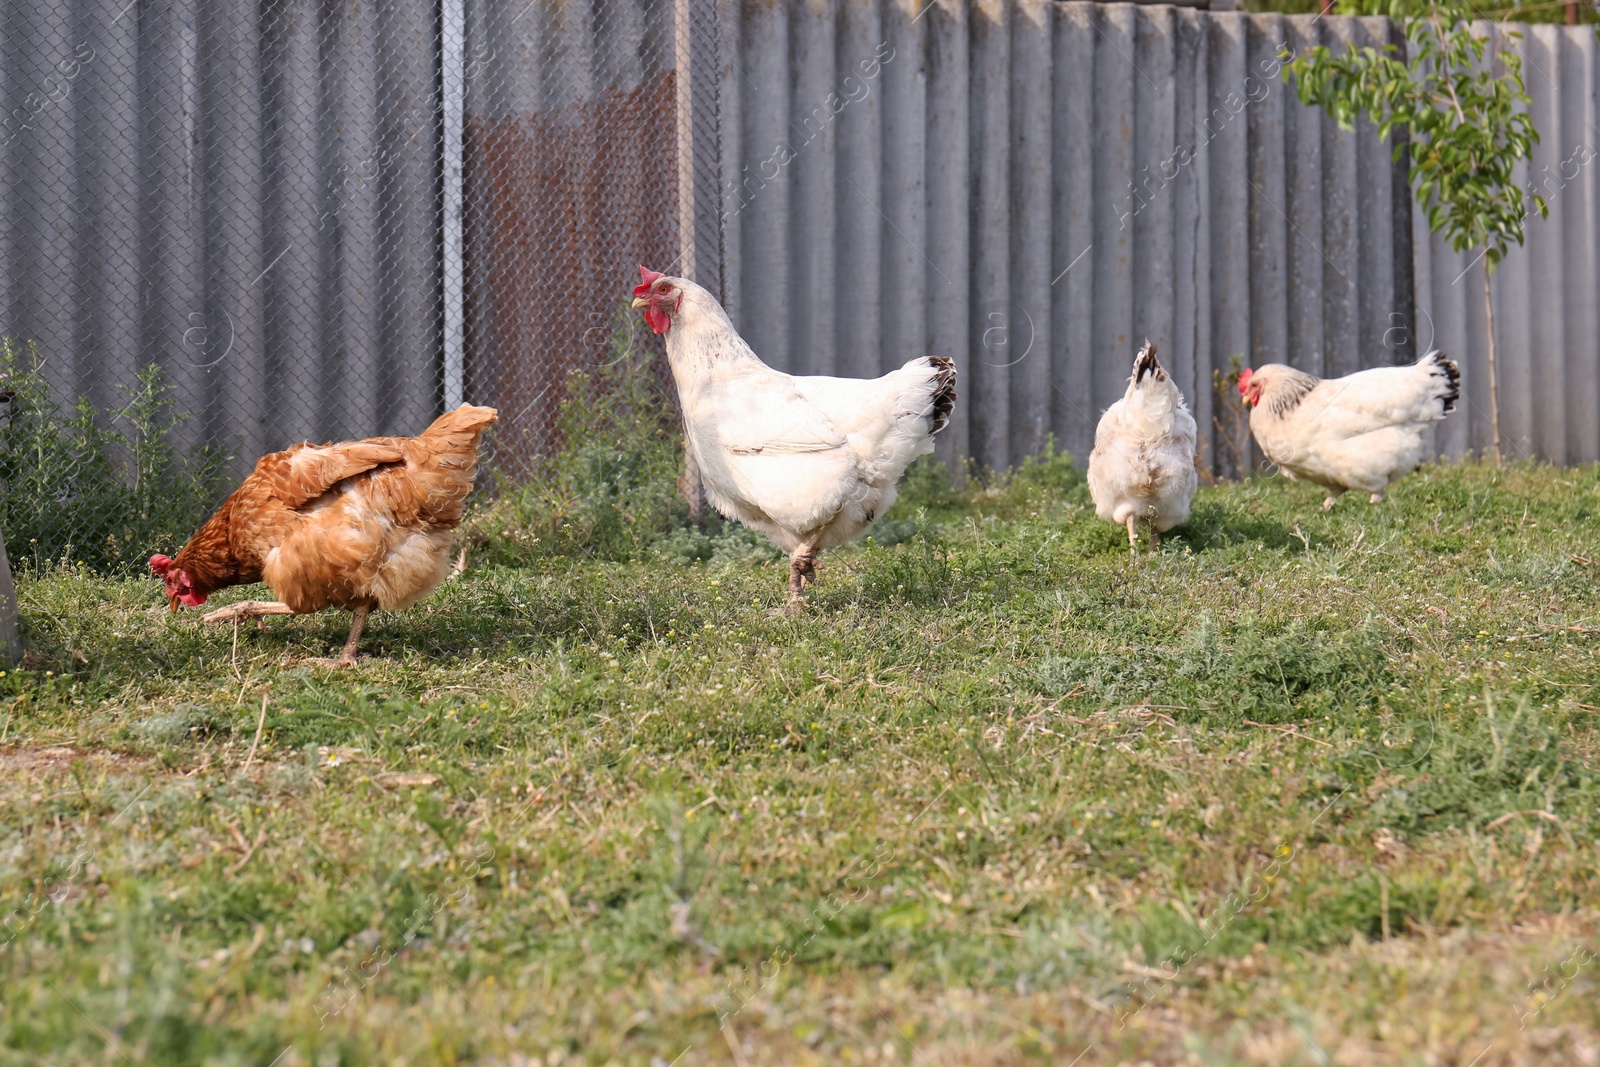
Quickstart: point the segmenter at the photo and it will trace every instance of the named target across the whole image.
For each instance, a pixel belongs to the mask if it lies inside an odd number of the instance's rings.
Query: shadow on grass
[[[1301,529],[1301,533],[1269,516],[1245,510],[1228,508],[1208,501],[1196,501],[1188,522],[1164,535],[1162,539],[1180,542],[1197,553],[1226,549],[1251,542],[1290,554],[1303,554],[1311,547],[1321,547],[1330,543],[1326,536]]]

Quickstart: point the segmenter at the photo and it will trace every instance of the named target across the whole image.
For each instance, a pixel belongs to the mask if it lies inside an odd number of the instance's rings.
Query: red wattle
[[[667,313],[658,306],[653,303],[644,310],[645,317],[655,334],[660,335],[667,333],[672,321]]]

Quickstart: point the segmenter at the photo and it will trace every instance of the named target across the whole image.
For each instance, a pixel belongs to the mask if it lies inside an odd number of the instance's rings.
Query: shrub
[[[117,411],[98,412],[86,397],[64,412],[41,374],[42,363],[34,342],[0,337],[0,371],[11,394],[8,414],[0,431],[0,481],[4,486],[0,523],[13,559],[37,569],[54,560],[72,558],[100,572],[137,570],[152,551],[174,551],[228,491],[231,455],[209,445],[187,455],[177,444],[175,431],[192,416],[177,410],[162,370],[153,364],[137,374],[137,384],[119,388],[129,401]]]
[[[682,468],[682,437],[676,405],[662,387],[634,317],[623,312],[617,317],[612,336],[612,359],[602,366],[569,374],[557,419],[559,450],[533,459],[516,486],[504,478],[490,492],[491,501],[468,518],[465,536],[493,561],[514,562],[549,556],[571,556],[615,560],[643,559],[652,544],[687,521],[687,507],[679,493],[677,480]]]

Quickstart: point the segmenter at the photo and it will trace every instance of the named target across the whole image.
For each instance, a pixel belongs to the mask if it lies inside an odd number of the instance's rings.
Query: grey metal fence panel
[[[307,438],[412,429],[437,407],[437,112],[433,2],[406,2],[331,9],[307,2],[277,2],[253,13],[230,5],[115,3],[75,5],[7,4],[5,19],[6,100],[14,103],[0,155],[5,270],[0,275],[0,332],[36,342],[52,381],[65,393],[114,409],[138,367],[164,366],[184,405],[200,409],[195,435],[249,453]]]
[[[714,9],[695,0],[599,0],[562,4],[468,0],[464,183],[467,395],[502,409],[495,449],[504,466],[518,470],[548,451],[558,436],[557,416],[569,375],[604,363],[610,356],[614,322],[638,279],[638,263],[664,270],[688,257],[696,273],[715,283],[715,244],[701,258],[691,254],[693,227],[679,227],[679,211],[696,187],[695,167],[715,186],[715,158],[680,168],[680,159],[693,153],[694,138],[678,131],[680,111],[690,111],[693,87],[679,84],[677,50],[693,8]],[[717,69],[714,50],[707,58],[708,77]],[[715,130],[714,108],[703,119]]]
[[[1431,341],[1463,359],[1470,403],[1438,433],[1438,449],[1452,455],[1488,444],[1481,296],[1453,280],[1463,267],[1429,235],[1392,151],[1364,121],[1351,133],[1298,102],[1278,76],[1280,49],[1399,43],[1398,29],[1384,19],[1208,13],[1147,6],[995,0],[961,3],[723,0],[723,20],[737,24],[722,86],[725,113],[738,118],[722,142],[728,234],[725,282],[735,320],[763,357],[794,373],[867,373],[928,351],[956,355],[963,371],[963,406],[946,447],[999,467],[1038,451],[1047,433],[1081,457],[1088,453],[1098,412],[1121,393],[1133,349],[1146,335],[1160,344],[1201,421],[1206,462],[1233,469],[1218,431],[1230,398],[1211,396],[1212,374],[1244,363],[1287,362],[1330,376],[1413,359]],[[1507,426],[1531,453],[1554,460],[1594,459],[1600,442],[1596,308],[1597,171],[1586,164],[1552,196],[1552,221],[1531,223],[1527,248],[1512,253],[1496,282],[1502,339],[1501,395]],[[1589,29],[1538,26],[1522,41],[1535,117],[1546,136],[1531,170],[1558,174],[1581,146],[1595,147],[1596,49]],[[872,76],[846,82],[865,60]]]

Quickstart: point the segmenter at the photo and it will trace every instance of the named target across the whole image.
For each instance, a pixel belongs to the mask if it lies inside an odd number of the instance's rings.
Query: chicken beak
[[[180,609],[180,601],[178,595],[171,595],[169,598],[169,611],[172,613],[177,613]]]
[[[632,308],[638,308],[649,307],[650,301],[644,297],[635,297],[632,302]]]

